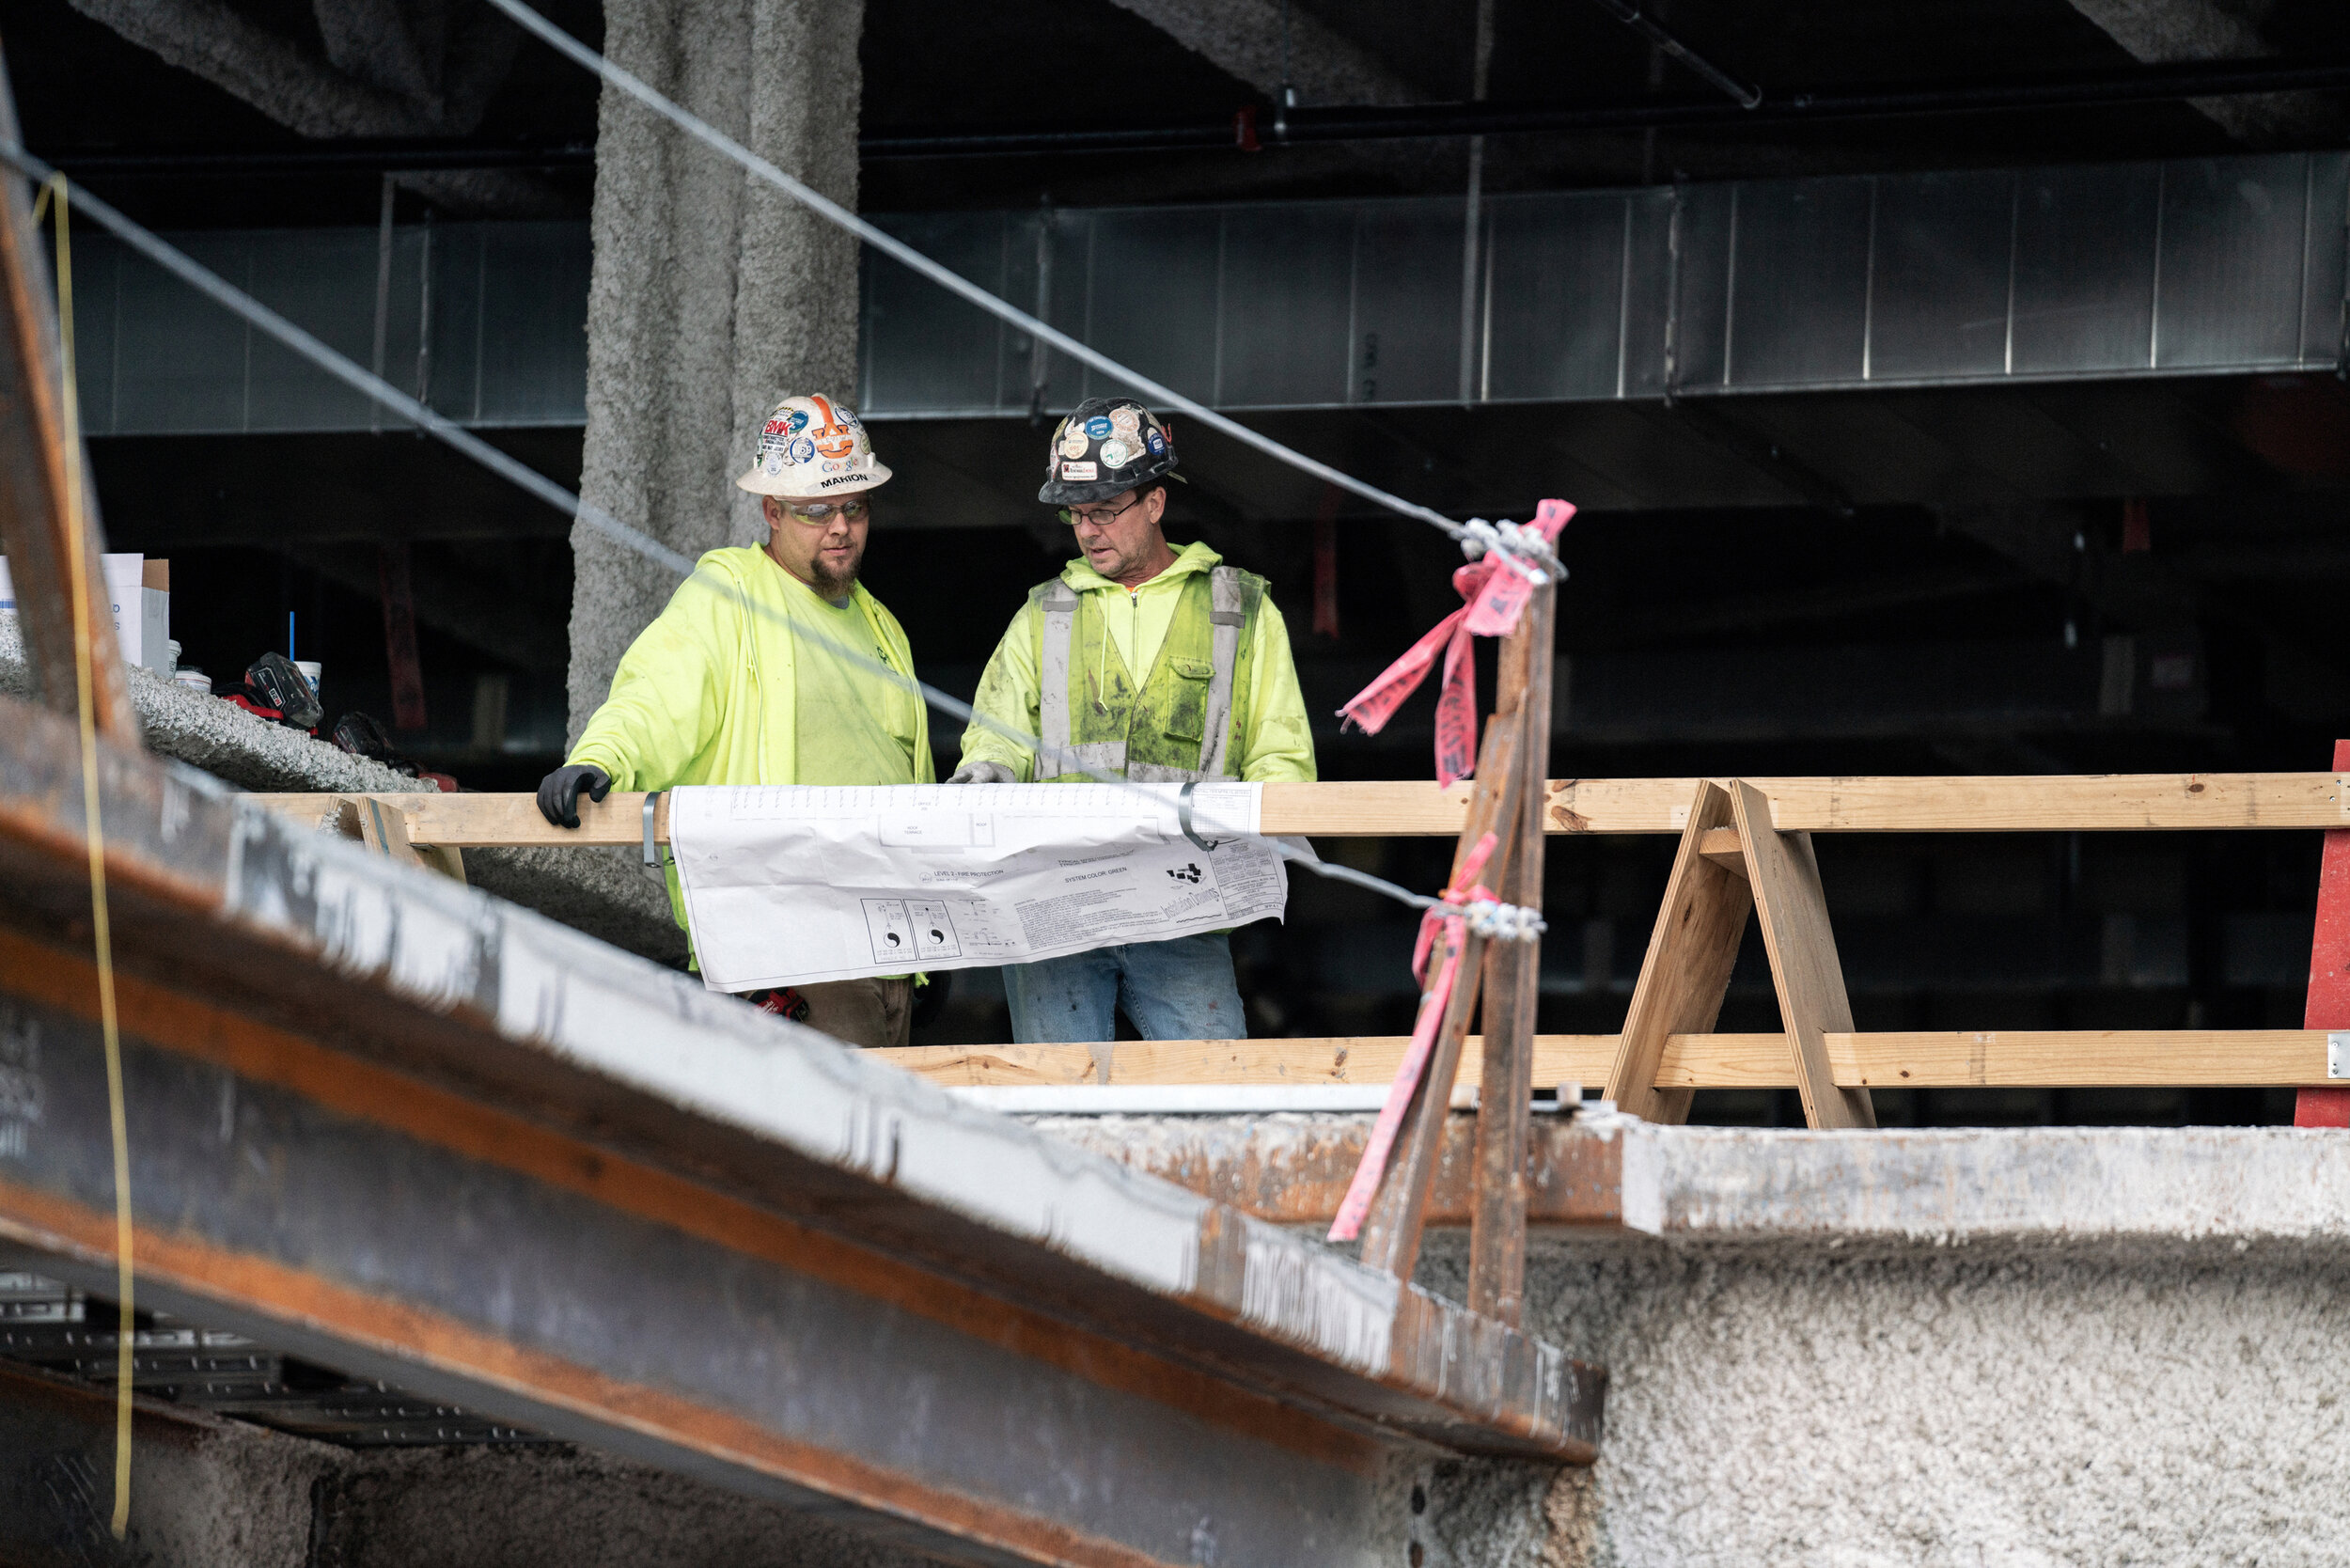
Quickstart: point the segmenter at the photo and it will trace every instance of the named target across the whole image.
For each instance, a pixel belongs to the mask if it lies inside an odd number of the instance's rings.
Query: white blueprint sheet
[[[1015,963],[1223,929],[1283,914],[1288,885],[1283,861],[1256,832],[1262,787],[1251,784],[1198,784],[1192,793],[1193,830],[1214,848],[1204,853],[1181,831],[1178,783],[1135,786],[1063,783],[844,787],[683,787],[673,792],[669,830],[699,964],[711,989],[728,991]]]

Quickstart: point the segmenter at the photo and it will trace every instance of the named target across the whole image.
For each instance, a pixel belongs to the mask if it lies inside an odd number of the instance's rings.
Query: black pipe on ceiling
[[[866,160],[1216,150],[1252,151],[1289,145],[1654,129],[1701,129],[1903,117],[2060,110],[2284,92],[2350,90],[2350,64],[2308,65],[2258,61],[2155,66],[2123,71],[2044,76],[1991,83],[1901,84],[1768,93],[1751,107],[1717,94],[1658,96],[1580,104],[1496,102],[1386,107],[1296,107],[1279,121],[1250,107],[1216,118],[1126,126],[878,130],[860,136],[860,155]],[[491,168],[549,169],[592,165],[593,145],[520,146],[353,140],[321,145],[156,153],[103,151],[55,153],[51,161],[77,177],[164,178],[321,173],[346,169],[394,173]]]
[[[2156,66],[2120,71],[2029,78],[1993,83],[1907,84],[1793,91],[1763,96],[1751,107],[1717,94],[1658,96],[1597,103],[1485,102],[1380,107],[1290,107],[1278,124],[1248,108],[1229,119],[1143,126],[1021,130],[881,131],[860,138],[865,160],[1232,149],[1246,151],[1284,145],[1650,129],[1698,129],[1882,118],[2055,110],[2282,92],[2350,90],[2350,64],[2299,65],[2263,60],[2213,65]]]

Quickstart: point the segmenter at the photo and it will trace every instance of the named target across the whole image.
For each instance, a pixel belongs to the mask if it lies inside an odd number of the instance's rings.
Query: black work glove
[[[580,826],[576,802],[584,790],[595,803],[604,799],[613,782],[605,771],[592,764],[566,764],[546,776],[538,788],[535,801],[549,823],[572,830]]]

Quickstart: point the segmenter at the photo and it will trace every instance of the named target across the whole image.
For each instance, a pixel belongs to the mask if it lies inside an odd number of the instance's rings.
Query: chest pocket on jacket
[[[916,747],[922,699],[891,681],[877,698],[881,723],[911,758]],[[900,673],[898,662],[885,644],[876,644],[872,651],[872,658],[894,672]]]
[[[1175,738],[1197,741],[1203,733],[1208,690],[1214,668],[1210,662],[1171,656],[1167,662],[1168,670],[1179,679],[1167,683],[1167,709],[1165,720],[1165,733]]]

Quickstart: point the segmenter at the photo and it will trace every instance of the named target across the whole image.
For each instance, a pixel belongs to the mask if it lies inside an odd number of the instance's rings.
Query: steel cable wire
[[[564,488],[337,352],[309,333],[220,277],[100,198],[81,190],[74,197],[78,209],[157,265],[344,383],[567,515],[573,516],[630,551],[665,567],[689,583],[698,580],[695,562]],[[917,696],[934,709],[994,732],[1032,752],[1043,745],[1040,738],[977,712],[970,704],[822,634],[752,604],[745,610],[766,617],[794,635]],[[1242,834],[1261,841],[1281,858],[1326,879],[1355,885],[1421,911],[1434,907],[1442,901],[1351,867],[1331,864],[1263,834]],[[37,182],[57,177],[51,165],[19,147],[0,145],[0,159]],[[1090,780],[1125,789],[1157,802],[1146,787],[1112,774],[1087,769]]]

